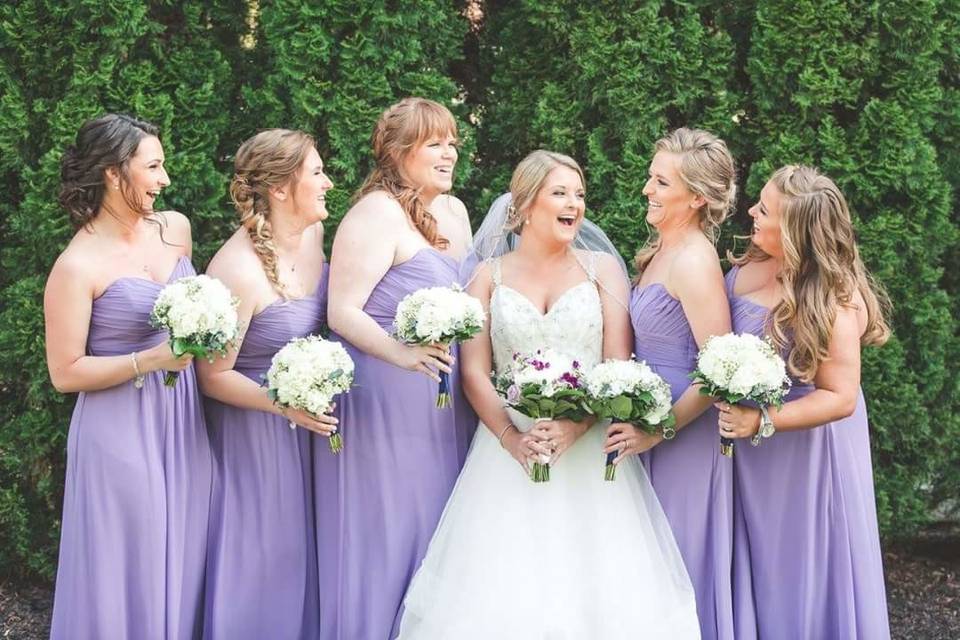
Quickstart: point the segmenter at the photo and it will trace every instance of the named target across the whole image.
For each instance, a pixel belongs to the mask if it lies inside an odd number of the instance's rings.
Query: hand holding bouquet
[[[396,310],[395,323],[397,337],[401,342],[420,345],[435,344],[448,345],[452,342],[470,339],[482,330],[485,316],[481,302],[455,285],[451,287],[434,287],[420,289],[408,295],[401,300]],[[449,375],[441,369],[439,391],[436,406],[441,408],[450,406]]]
[[[705,343],[698,356],[696,370],[689,375],[694,382],[701,385],[701,394],[712,396],[732,404],[750,400],[762,406],[772,405],[780,407],[791,383],[786,371],[786,365],[769,340],[763,340],[754,335],[729,333],[722,336],[713,336]],[[721,453],[730,458],[733,454],[733,440],[721,436]]]
[[[539,350],[533,354],[515,354],[511,367],[501,375],[494,378],[494,387],[504,399],[508,408],[530,419],[527,429],[518,424],[522,431],[529,430],[537,420],[567,419],[577,422],[582,421],[589,412],[586,393],[581,384],[582,371],[577,361],[552,350]],[[542,455],[540,460],[534,463],[531,470],[531,477],[534,482],[545,482],[550,480],[550,457]]]
[[[156,298],[149,322],[155,327],[169,331],[171,350],[177,359],[187,353],[210,359],[214,353],[224,355],[239,333],[239,324],[237,312],[238,301],[220,281],[205,275],[183,277],[164,287]],[[178,373],[168,371],[164,380],[167,387],[176,384]]]
[[[610,419],[615,422],[629,423],[651,434],[660,431],[666,440],[675,436],[675,418],[671,412],[672,399],[670,386],[644,363],[633,360],[608,360],[597,365],[586,374],[584,382],[588,397],[588,405],[598,419]],[[608,481],[614,480],[616,467],[613,462],[618,452],[607,453],[604,478]]]
[[[265,379],[269,397],[278,405],[304,411],[314,416],[318,416],[330,410],[335,395],[348,391],[353,382],[354,362],[339,342],[332,342],[316,336],[293,339],[274,355]],[[328,440],[332,453],[339,453],[342,449],[342,440],[340,432],[334,432]],[[291,422],[291,429],[296,426]]]

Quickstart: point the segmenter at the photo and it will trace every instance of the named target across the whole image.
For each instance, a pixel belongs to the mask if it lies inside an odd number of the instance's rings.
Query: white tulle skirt
[[[403,640],[430,639],[484,640],[695,639],[700,637],[693,590],[668,523],[637,456],[619,465],[615,482],[604,481],[603,427],[594,426],[552,466],[550,482],[534,484],[482,423],[475,435],[468,458],[423,561],[408,590],[399,636]]]

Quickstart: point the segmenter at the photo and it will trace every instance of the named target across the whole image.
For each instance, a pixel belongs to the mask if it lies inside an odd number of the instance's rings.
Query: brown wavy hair
[[[679,128],[656,141],[654,148],[655,153],[663,151],[679,155],[681,160],[679,171],[680,179],[690,192],[705,198],[705,204],[699,211],[699,227],[713,243],[718,239],[721,225],[732,209],[736,199],[736,170],[734,160],[724,140],[705,130],[685,128]],[[661,239],[654,229],[647,241],[638,251],[634,260],[638,279],[660,247]]]
[[[315,148],[315,140],[309,135],[301,131],[282,129],[267,129],[246,140],[238,149],[235,160],[235,173],[229,188],[231,198],[238,212],[241,225],[246,228],[267,278],[282,298],[288,297],[285,287],[279,280],[278,258],[270,221],[269,189],[286,185],[295,189],[299,171],[311,149]]]
[[[780,211],[783,252],[783,266],[778,276],[784,298],[772,309],[768,319],[767,331],[781,351],[789,348],[788,365],[791,374],[805,382],[812,381],[821,363],[828,359],[828,349],[839,306],[854,306],[854,296],[858,291],[866,304],[867,326],[861,340],[862,345],[882,345],[890,338],[891,330],[885,318],[890,308],[889,297],[866,269],[860,257],[847,201],[833,181],[813,167],[789,165],[776,170],[770,180],[782,195]],[[740,257],[729,256],[732,263],[740,265],[770,258],[768,254],[752,243]]]
[[[412,184],[404,175],[401,168],[404,160],[416,147],[432,137],[442,134],[457,138],[457,127],[454,117],[446,107],[434,101],[417,97],[408,97],[393,105],[383,112],[375,125],[371,140],[375,165],[356,194],[354,202],[371,192],[382,190],[394,198],[429,244],[440,249],[446,248],[450,244],[447,239],[439,235],[436,219],[428,210],[421,197],[422,188]]]
[[[123,114],[106,114],[84,123],[79,130],[74,143],[65,150],[60,160],[60,172],[61,180],[58,201],[67,212],[74,227],[79,228],[86,226],[96,217],[103,204],[106,188],[105,170],[114,166],[118,170],[122,196],[128,207],[146,217],[152,215],[153,211],[147,210],[139,198],[129,187],[129,164],[143,139],[150,136],[159,137],[158,128],[148,122]]]

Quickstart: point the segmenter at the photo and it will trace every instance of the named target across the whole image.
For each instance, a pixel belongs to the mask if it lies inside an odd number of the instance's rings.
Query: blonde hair
[[[699,227],[712,242],[716,242],[721,225],[731,210],[736,199],[736,170],[734,160],[724,141],[708,131],[699,129],[679,128],[656,141],[654,152],[669,152],[680,156],[679,176],[685,187],[691,192],[704,198],[705,204],[699,211]],[[655,230],[635,256],[637,279],[660,248],[661,239]]]
[[[434,136],[445,134],[457,138],[457,129],[454,117],[446,107],[434,101],[417,97],[408,97],[388,108],[380,117],[375,125],[371,140],[375,165],[356,194],[355,201],[374,191],[385,191],[396,200],[421,234],[431,246],[442,249],[448,247],[449,241],[439,235],[436,220],[420,197],[422,188],[411,184],[402,171],[403,160],[419,145]]]
[[[572,158],[564,154],[543,150],[536,150],[527,155],[516,167],[513,173],[510,184],[510,191],[512,200],[505,223],[505,230],[520,233],[522,229],[523,219],[523,211],[532,204],[550,172],[554,169],[561,166],[571,169],[579,175],[581,182],[585,185],[584,173],[578,163]]]
[[[767,331],[781,351],[789,347],[788,368],[793,375],[806,382],[813,380],[821,363],[828,358],[828,349],[839,306],[852,306],[856,291],[863,297],[867,313],[867,327],[861,339],[862,345],[881,345],[890,338],[891,331],[885,317],[890,307],[889,299],[883,289],[867,271],[860,257],[847,202],[833,181],[813,167],[790,165],[778,169],[770,180],[782,195],[780,207],[783,263],[778,279],[782,286],[783,298],[770,312]],[[737,265],[768,259],[769,255],[751,242],[744,254],[730,260]]]
[[[268,280],[283,299],[288,297],[284,285],[280,282],[277,263],[278,259],[270,221],[269,189],[289,184],[292,190],[296,185],[299,171],[311,149],[315,147],[315,140],[305,132],[282,129],[267,129],[250,138],[240,146],[235,159],[235,174],[230,185],[230,196],[239,214],[241,225],[246,228]]]

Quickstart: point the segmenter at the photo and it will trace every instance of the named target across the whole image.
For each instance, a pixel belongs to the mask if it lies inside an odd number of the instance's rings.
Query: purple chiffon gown
[[[711,406],[706,412],[678,432],[674,439],[663,442],[640,456],[670,524],[695,591],[702,638],[706,640],[734,640],[732,588],[733,470],[731,461],[719,454],[716,410]],[[631,297],[630,312],[635,338],[634,352],[638,360],[643,360],[671,386],[672,398],[675,403],[690,384],[689,373],[695,369],[698,348],[681,303],[670,295],[661,283],[653,283],[643,287],[635,287]]]
[[[207,418],[216,465],[210,521],[204,630],[204,639],[241,640],[313,640],[319,633],[319,606],[316,556],[311,447],[327,445],[325,437],[314,442],[311,433],[303,428],[289,429],[289,421],[277,414],[235,407],[207,398]],[[303,298],[273,302],[251,318],[233,369],[260,384],[275,354],[292,339],[318,333],[325,323],[327,272],[326,268],[315,292]]]
[[[131,380],[103,390],[79,393],[69,429],[63,519],[51,634],[52,639],[89,640],[153,638],[175,640],[199,637],[201,631],[205,552],[211,479],[211,457],[194,370],[193,366],[181,372],[174,388],[163,386],[164,371],[147,373],[141,390]],[[151,327],[147,321],[162,284],[141,278],[123,277],[113,282],[93,304],[86,351],[91,356],[118,356],[150,348],[166,340],[166,334]],[[187,257],[180,257],[169,281],[195,273]]]
[[[809,429],[778,433],[753,448],[744,439],[736,444],[734,496],[734,591],[737,640],[776,638],[786,640],[829,639],[885,640],[890,637],[876,512],[866,409],[862,392],[851,417]],[[762,336],[768,309],[732,293],[739,268],[734,267],[726,277],[734,331]],[[796,381],[785,401],[795,400],[813,391],[813,387]]]
[[[365,353],[343,341],[356,364],[354,389],[340,398],[338,410],[345,449],[334,457],[325,446],[315,446],[317,520],[322,640],[385,640],[396,637],[404,594],[423,557],[460,470],[476,426],[476,418],[461,391],[456,365],[450,383],[453,404],[448,408],[435,408],[438,384],[421,373],[407,371]],[[458,280],[458,261],[430,248],[422,249],[406,262],[391,267],[372,292],[363,310],[391,334],[396,307],[403,297],[422,287],[449,286]]]

